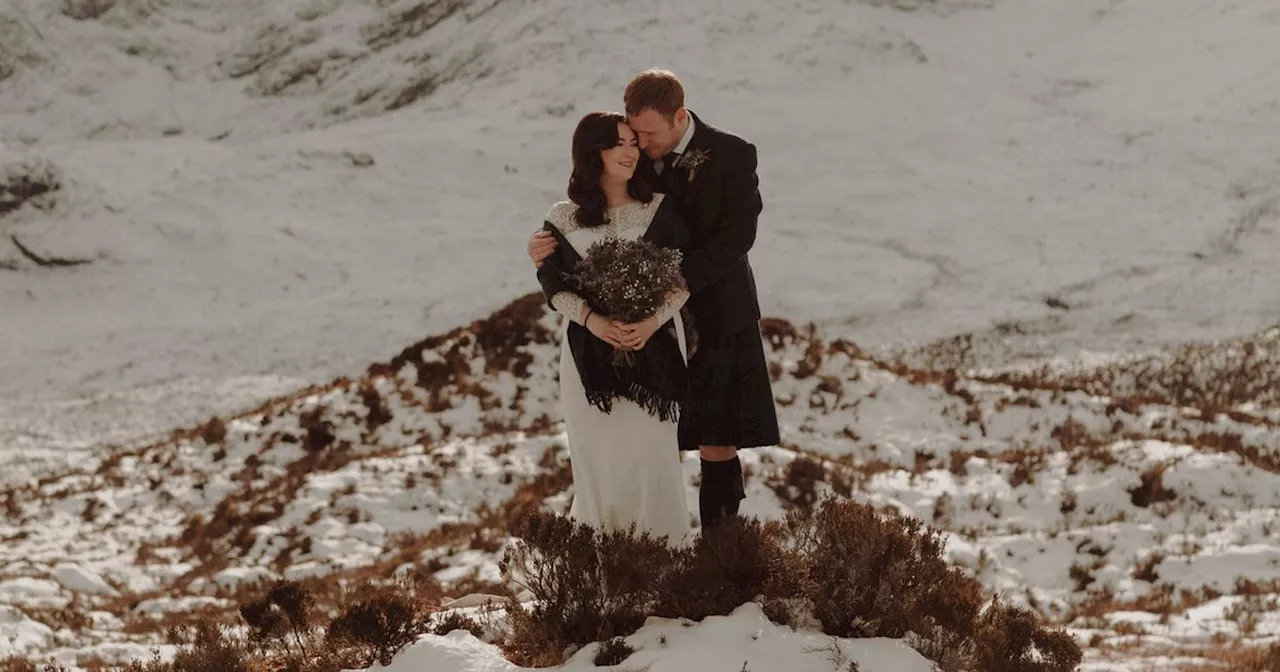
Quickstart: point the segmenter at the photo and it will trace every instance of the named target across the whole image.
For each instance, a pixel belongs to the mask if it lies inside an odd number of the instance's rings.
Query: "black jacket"
[[[755,146],[740,137],[709,125],[691,113],[695,124],[695,132],[681,158],[687,161],[691,155],[702,154],[706,160],[696,169],[678,165],[658,175],[649,160],[640,161],[642,174],[659,191],[675,197],[683,212],[692,237],[691,243],[683,248],[684,258],[682,269],[692,295],[687,305],[694,318],[694,326],[702,340],[758,327],[761,315],[753,273],[748,260],[748,253],[756,239],[758,217],[763,207],[756,174],[757,158]]]

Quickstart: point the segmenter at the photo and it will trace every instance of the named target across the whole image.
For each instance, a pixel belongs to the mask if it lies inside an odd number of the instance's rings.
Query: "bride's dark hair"
[[[592,112],[583,117],[577,126],[572,139],[573,168],[568,187],[568,198],[579,207],[576,216],[579,225],[585,227],[596,227],[605,223],[607,203],[600,181],[604,167],[601,152],[616,147],[619,140],[618,125],[627,123],[624,115],[612,112]],[[628,193],[638,201],[645,203],[652,202],[653,188],[640,178],[638,172],[627,182]],[[644,160],[644,155],[641,151],[640,160]]]

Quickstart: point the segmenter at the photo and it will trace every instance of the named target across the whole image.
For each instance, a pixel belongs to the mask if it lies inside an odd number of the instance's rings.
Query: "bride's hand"
[[[638,323],[620,325],[620,330],[622,334],[621,343],[625,348],[633,350],[640,350],[644,348],[648,341],[661,326],[658,316],[656,315]]]
[[[622,343],[623,332],[620,326],[616,321],[596,313],[591,313],[586,320],[585,326],[593,335],[615,347],[625,349]]]

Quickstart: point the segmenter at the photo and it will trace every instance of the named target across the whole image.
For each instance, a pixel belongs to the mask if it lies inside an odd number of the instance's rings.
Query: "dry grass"
[[[602,642],[593,659],[593,663],[597,666],[616,666],[624,662],[636,650],[619,637]]]
[[[1268,647],[1248,647],[1238,646],[1227,648],[1220,648],[1202,652],[1199,656],[1223,665],[1232,672],[1274,672],[1280,669],[1280,644],[1273,644]],[[1206,672],[1210,670],[1219,671],[1222,667],[1187,668],[1186,672]]]
[[[191,629],[189,637],[170,662],[163,662],[158,656],[146,661],[134,661],[123,672],[250,672],[254,669],[250,664],[252,654],[248,643],[229,634],[220,624],[205,621],[197,624]]]
[[[472,618],[455,611],[451,611],[432,626],[431,630],[434,634],[444,636],[456,630],[466,630],[477,638],[484,638],[484,628],[479,622]]]
[[[1147,594],[1136,598],[1125,600],[1117,599],[1111,591],[1106,589],[1090,592],[1087,598],[1069,609],[1062,620],[1069,623],[1079,620],[1098,622],[1109,614],[1117,612],[1140,611],[1159,615],[1163,618],[1168,618],[1218,598],[1222,594],[1208,586],[1204,586],[1198,591],[1178,590],[1169,584],[1158,584]]]
[[[227,428],[225,422],[220,419],[215,417],[199,427],[196,431],[205,444],[211,446],[223,443],[227,435]]]
[[[392,416],[385,400],[372,382],[366,382],[361,388],[360,395],[366,410],[365,424],[368,431],[372,431],[391,421]]]
[[[62,0],[61,7],[62,14],[72,19],[81,20],[97,19],[116,6],[117,0]]]
[[[782,474],[771,478],[767,483],[786,507],[810,508],[817,504],[819,497],[818,484],[827,481],[827,469],[821,461],[806,455],[801,455],[789,463]]]
[[[1159,581],[1159,575],[1157,571],[1158,566],[1165,560],[1166,556],[1163,552],[1156,551],[1151,553],[1136,564],[1132,575],[1134,579],[1145,581],[1154,584]]]
[[[1140,485],[1128,491],[1131,497],[1131,502],[1136,506],[1145,508],[1161,502],[1168,502],[1177,499],[1177,494],[1163,486],[1163,475],[1169,465],[1161,463],[1152,467],[1140,475],[1141,481]]]
[[[1280,340],[1280,329],[1273,329],[1261,334],[1228,342],[1187,345],[1167,355],[1157,355],[1120,362],[1082,372],[1057,372],[1046,367],[1030,372],[1008,372],[990,376],[979,376],[980,380],[1021,390],[1077,391],[1112,398],[1112,403],[1131,410],[1150,403],[1199,409],[1204,417],[1224,413],[1238,422],[1267,423],[1264,419],[1236,410],[1239,405],[1253,403],[1266,407],[1280,406],[1280,348],[1275,347]]]
[[[31,157],[0,167],[0,217],[27,205],[43,210],[50,210],[56,203],[55,196],[63,188],[61,171],[52,163],[44,159]]]

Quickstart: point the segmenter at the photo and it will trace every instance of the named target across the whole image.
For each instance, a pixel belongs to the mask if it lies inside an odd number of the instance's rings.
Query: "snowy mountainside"
[[[1280,414],[1272,385],[1218,387],[1242,369],[1258,381],[1277,369],[1276,330],[1236,342],[1186,349],[1149,360],[1071,371],[1019,369],[987,373],[921,369],[873,356],[847,340],[829,340],[779,319],[765,322],[785,438],[784,446],[745,452],[749,486],[743,512],[771,520],[830,491],[921,518],[949,532],[948,553],[989,589],[1071,627],[1097,664],[1143,665],[1173,646],[1192,658],[1223,642],[1264,642],[1280,629],[1276,584]],[[317,581],[404,572],[417,566],[433,573],[451,595],[496,591],[509,520],[532,507],[564,512],[572,493],[555,406],[556,319],[531,295],[468,327],[422,341],[358,376],[299,391],[239,416],[211,420],[152,445],[99,453],[92,463],[6,489],[0,596],[24,615],[5,631],[15,653],[56,655],[65,661],[114,650],[140,656],[161,626],[209,612],[234,616],[233,606],[260,581],[278,577]],[[1193,387],[1212,404],[1185,404],[1168,396]],[[696,459],[689,459],[687,496],[696,512]],[[67,621],[67,612],[93,613],[91,622]]]

